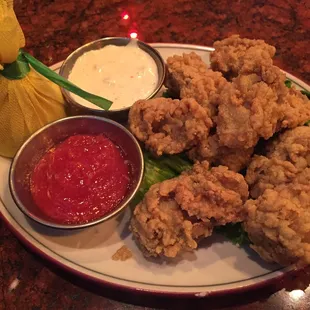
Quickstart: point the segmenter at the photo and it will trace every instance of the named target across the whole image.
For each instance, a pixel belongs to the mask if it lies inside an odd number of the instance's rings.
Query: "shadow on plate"
[[[269,263],[265,261],[252,249],[248,246],[244,245],[241,247],[235,245],[225,237],[219,234],[212,234],[211,238],[207,238],[203,240],[200,244],[200,248],[208,247],[213,244],[216,246],[212,249],[218,256],[220,260],[226,259],[230,257],[236,257],[237,251],[244,251],[249,259],[254,264],[258,264],[262,268],[268,271],[276,271],[284,268],[276,264]],[[240,260],[236,259],[233,263],[234,267],[239,270],[245,273],[249,274],[253,274],[253,268],[252,264],[244,264],[244,259]],[[215,245],[223,244],[226,243],[231,246],[231,252],[225,247],[217,246]]]
[[[244,250],[247,252],[249,259],[250,259],[261,266],[262,268],[274,270],[279,270],[285,268],[275,263],[269,263],[265,261],[249,246],[243,246]]]
[[[112,237],[116,235],[121,239],[125,238],[130,234],[129,229],[126,224],[128,221],[124,218],[128,217],[127,212],[124,212],[119,215],[107,221],[97,225],[83,229],[67,230],[56,229],[44,226],[28,218],[27,219],[30,226],[38,233],[43,236],[47,237],[49,241],[65,247],[76,249],[88,249],[92,248],[97,247],[103,244],[106,246],[110,245],[114,243]]]

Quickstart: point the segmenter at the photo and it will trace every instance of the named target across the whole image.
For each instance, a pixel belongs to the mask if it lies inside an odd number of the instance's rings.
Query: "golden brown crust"
[[[270,85],[265,82],[262,77],[256,74],[241,75],[223,89],[220,95],[220,103],[218,108],[217,131],[221,144],[231,148],[249,148],[255,146],[261,136],[266,139],[271,137],[276,131],[278,127],[278,123],[281,116],[278,109],[277,102],[278,97]],[[277,71],[276,67],[273,68]]]
[[[129,111],[129,123],[130,129],[139,140],[145,143],[146,147],[156,155],[160,156],[164,153],[169,154],[173,154],[180,153],[196,145],[203,136],[208,135],[210,127],[212,127],[212,121],[208,116],[207,111],[203,108],[193,99],[174,100],[166,98],[157,98],[149,100],[141,100],[136,102]]]
[[[243,206],[248,197],[248,187],[242,175],[229,170],[227,167],[221,166],[212,168],[209,170],[203,168],[203,164],[195,164],[192,170],[187,171],[180,176],[178,185],[175,190],[175,199],[184,211],[185,210],[190,216],[194,216],[203,221],[210,221],[215,225],[223,225],[230,223],[241,222],[244,218],[244,213]]]
[[[188,54],[184,54],[181,56],[175,55],[167,59],[167,63],[168,73],[165,85],[171,93],[180,98],[193,98],[202,106],[207,109],[210,117],[211,117],[217,114],[217,99],[220,90],[227,82],[220,72],[215,72],[207,68],[206,64],[203,61],[196,53],[193,52]]]
[[[299,169],[310,167],[310,127],[306,126],[301,126],[291,130],[288,130],[281,134],[275,139],[269,143],[267,157],[277,158],[284,160],[289,161],[293,164]]]
[[[250,188],[250,193],[252,198],[257,198],[267,189],[274,189],[277,185],[289,184],[294,181],[299,171],[291,162],[282,160],[277,158],[270,159],[266,157],[262,156],[254,156],[247,170],[246,176],[245,178]]]
[[[290,88],[286,96],[282,98],[283,102],[281,104],[281,112],[283,115],[281,122],[281,128],[294,128],[298,126],[304,125],[306,121],[310,120],[310,103],[309,99],[298,90],[294,88]]]
[[[275,139],[268,144],[267,149],[267,157],[263,156],[254,156],[247,170],[246,180],[250,187],[251,198],[257,198],[263,193],[265,189],[272,189],[279,185],[289,184],[293,183],[306,184],[310,183],[310,128],[306,126],[302,126],[285,132],[281,134]]]
[[[226,83],[222,88],[217,98],[220,101],[214,105],[218,106],[217,131],[221,144],[230,148],[249,148],[254,146],[258,142],[259,138],[269,139],[276,132],[283,128],[293,128],[299,125],[310,119],[310,107],[309,100],[297,90],[293,88],[289,89],[285,86],[286,75],[279,68],[273,65],[272,57],[274,56],[275,48],[260,40],[241,39],[237,34],[214,44],[215,50],[211,55],[211,60],[212,68],[235,77],[231,83]]]
[[[207,67],[203,60],[196,53],[192,52],[188,54],[184,53],[180,56],[181,55],[175,55],[167,58],[167,65],[168,73],[166,78],[165,85],[169,90],[173,94],[178,97],[180,97],[180,92],[182,87],[186,85],[187,81],[191,80],[202,75],[207,71]]]
[[[294,89],[289,90],[284,86],[285,76],[276,66],[261,67],[260,72],[244,75],[240,75],[234,79],[232,83],[225,85],[219,95],[218,114],[216,122],[217,124],[217,133],[221,144],[231,148],[249,148],[255,146],[259,138],[268,139],[272,137],[274,133],[283,128],[289,128],[302,124],[310,118],[310,107],[309,100],[298,91]]]
[[[245,227],[253,244],[252,246],[265,260],[286,265],[293,263],[301,264],[310,263],[310,155],[310,127],[297,127],[310,119],[310,104],[308,99],[294,88],[288,89],[285,84],[286,75],[271,61],[276,49],[260,40],[241,39],[238,35],[215,43],[216,51],[211,55],[212,68],[222,72],[232,81],[228,81],[219,73],[208,69],[199,56],[193,53],[170,57],[168,61],[168,77],[165,85],[183,100],[179,101],[168,99],[156,99],[158,104],[150,109],[145,101],[134,105],[130,115],[131,131],[157,155],[164,153],[172,154],[188,150],[189,157],[195,161],[203,161],[177,178],[163,182],[152,187],[135,211],[131,226],[137,240],[148,255],[174,257],[183,250],[191,250],[197,247],[198,240],[211,234],[214,226],[245,220]],[[245,209],[244,204],[248,197],[248,187],[243,177],[223,166],[210,169],[208,164],[225,165],[237,172],[249,163],[253,150],[259,139],[269,139],[276,133],[284,129],[290,129],[269,145],[267,156],[255,156],[248,167],[246,179],[250,187],[251,197],[257,200],[247,200]],[[173,109],[178,106],[177,112]]]
[[[253,147],[248,149],[240,148],[230,148],[225,146],[221,146],[219,142],[218,136],[216,134],[206,138],[200,142],[197,146],[191,149],[188,153],[189,158],[194,161],[200,161],[207,160],[211,164],[216,165],[222,165],[226,166],[231,170],[237,172],[241,170],[247,166],[251,159],[254,149]]]
[[[239,75],[241,73],[254,72],[255,69],[263,65],[272,65],[272,58],[275,54],[276,49],[272,46],[267,44],[262,40],[253,40],[242,38],[238,35],[233,35],[221,41],[216,41],[214,44],[215,51],[210,54],[211,66],[213,70],[221,72],[227,76],[232,77]]]
[[[248,215],[244,223],[244,227],[248,234],[249,238],[253,243],[252,248],[264,259],[269,262],[276,262],[285,266],[293,263],[300,264],[310,264],[310,213],[307,207],[310,203],[310,197],[308,193],[310,189],[309,185],[300,186],[300,185],[280,186],[276,190],[266,189],[262,195],[256,200],[249,200],[245,205]]]
[[[252,248],[267,261],[276,262],[283,265],[298,264],[310,264],[310,167],[309,163],[310,153],[310,128],[304,127],[297,127],[278,136],[269,146],[267,156],[255,156],[247,170],[246,179],[249,185],[251,197],[257,200],[250,200],[246,203],[246,207],[248,215],[244,224],[245,229],[248,233],[250,239],[253,243]]]
[[[196,221],[192,221],[184,214],[175,200],[169,196],[174,189],[177,183],[176,179],[169,180],[153,185],[146,194],[142,202],[138,204],[134,211],[130,226],[134,236],[141,248],[145,256],[157,256],[162,255],[168,257],[176,257],[180,252],[191,250],[197,248],[197,238],[209,236],[212,232],[212,226],[208,223],[204,223]]]
[[[142,202],[138,204],[134,211],[134,214],[131,221],[131,229],[135,238],[140,245],[146,256],[154,256],[163,255],[169,257],[174,257],[184,250],[194,250],[197,246],[197,241],[210,235],[215,225],[223,225],[230,222],[241,222],[244,218],[244,203],[248,196],[248,187],[243,177],[235,172],[230,171],[225,167],[219,167],[209,170],[209,166],[208,162],[203,162],[195,165],[192,169],[182,174],[179,177],[153,185],[146,194]]]

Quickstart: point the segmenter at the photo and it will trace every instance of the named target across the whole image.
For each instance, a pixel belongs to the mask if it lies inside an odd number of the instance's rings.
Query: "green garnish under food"
[[[140,187],[132,202],[134,206],[138,204],[143,198],[145,194],[149,189],[152,185],[177,176],[183,171],[191,168],[192,164],[186,159],[185,155],[180,154],[178,155],[172,155],[168,156],[164,155],[158,158],[153,157],[148,151],[144,151],[144,163],[145,167],[143,179]]]
[[[167,98],[172,98],[171,93],[170,95],[169,90],[165,90],[167,91],[163,92],[162,97]]]
[[[234,244],[242,246],[242,245],[246,245],[250,244],[250,241],[248,237],[247,233],[243,228],[241,223],[229,223],[231,224],[227,224],[224,226],[219,226],[215,228],[215,232],[221,234],[231,241]]]
[[[285,81],[285,85],[289,88],[293,87],[292,86],[292,81],[288,79]]]
[[[310,98],[310,92],[305,90],[301,90],[301,93],[307,96],[308,98],[309,100]]]

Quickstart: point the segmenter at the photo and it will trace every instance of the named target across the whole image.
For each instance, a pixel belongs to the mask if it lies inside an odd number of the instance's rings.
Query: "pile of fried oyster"
[[[250,40],[235,35],[214,43],[215,51],[210,54],[211,68],[195,53],[176,55],[167,59],[168,75],[165,84],[170,94],[179,99],[159,98],[137,101],[130,110],[129,119],[130,131],[155,155],[186,153],[194,163],[193,168],[172,179],[153,185],[135,209],[131,222],[131,231],[146,256],[159,256],[174,257],[185,251],[196,249],[200,240],[211,235],[216,226],[241,222],[251,242],[251,246],[264,260],[285,265],[310,263],[310,128],[304,125],[310,118],[310,104],[308,98],[295,88],[287,88],[285,84],[286,76],[273,62],[276,49],[261,40]],[[257,155],[257,143],[264,144]]]

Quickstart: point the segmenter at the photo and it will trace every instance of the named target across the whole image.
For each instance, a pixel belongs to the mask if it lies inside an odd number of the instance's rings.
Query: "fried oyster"
[[[242,39],[238,35],[214,43],[215,50],[211,55],[211,66],[213,70],[208,69],[201,57],[194,53],[170,57],[167,61],[168,74],[165,84],[169,91],[182,100],[175,100],[162,98],[138,101],[131,109],[129,117],[130,129],[155,155],[180,153],[186,151],[190,159],[196,163],[193,168],[176,178],[153,185],[135,210],[131,222],[133,235],[147,256],[161,256],[174,257],[183,251],[196,249],[200,239],[210,236],[215,226],[242,221],[252,243],[252,248],[265,260],[283,265],[310,263],[310,129],[301,125],[310,119],[310,101],[298,89],[285,87],[286,75],[272,61],[276,49],[261,40]],[[251,156],[259,140],[268,140],[283,130],[287,130],[268,144],[266,156]],[[245,179],[236,172],[248,166]],[[209,169],[209,164],[221,166]],[[248,200],[248,185],[252,199]]]
[[[219,96],[219,100],[216,132],[219,138],[220,144],[232,148],[249,148],[255,146],[260,138],[267,139],[271,138],[274,134],[284,128],[293,128],[299,125],[303,125],[310,117],[310,107],[309,100],[297,90],[286,88],[284,83],[285,79],[285,75],[275,66],[262,67],[255,73],[244,75],[240,75],[223,88]]]
[[[306,167],[310,167],[310,126],[301,126],[295,128],[291,130],[288,130],[282,134],[280,134],[278,138],[270,142],[267,148],[268,148],[267,156],[271,158],[277,158],[283,160],[287,160],[294,164],[298,169],[302,169]]]
[[[302,126],[291,130],[288,130],[281,134],[267,145],[267,152],[266,156],[254,156],[248,167],[245,179],[249,185],[252,198],[257,198],[263,193],[265,189],[273,189],[280,185],[288,185],[292,183],[305,184],[310,184],[310,127]]]
[[[282,265],[297,264],[310,264],[310,162],[310,148],[309,139],[310,127],[297,127],[282,134],[272,141],[268,148],[267,156],[254,156],[249,166],[245,177],[250,189],[250,196],[256,200],[249,200],[246,204],[247,215],[244,226],[253,244],[252,248],[263,258],[270,262],[276,262]]]
[[[231,170],[237,172],[241,170],[247,166],[251,159],[254,149],[253,147],[247,149],[239,148],[230,148],[225,146],[221,146],[219,140],[218,136],[215,134],[207,137],[201,140],[198,145],[192,148],[188,153],[189,158],[194,161],[200,161],[207,160],[211,164],[216,165],[222,165],[226,166]]]
[[[211,66],[213,70],[222,72],[225,76],[230,78],[238,76],[240,74],[251,72],[255,72],[255,69],[260,67],[263,65],[267,66],[272,64],[272,59],[275,54],[276,50],[274,47],[266,43],[262,40],[253,40],[245,38],[242,38],[238,35],[233,35],[220,41],[216,41],[213,45],[215,50],[210,56]]]
[[[258,199],[254,200],[248,200],[245,206],[248,214],[244,223],[244,227],[248,234],[248,236],[252,243],[251,247],[267,262],[274,262],[286,266],[292,264],[297,264],[301,265],[310,264],[310,197],[309,195],[310,189],[309,185],[291,184],[289,185],[276,187],[275,189],[266,189]]]
[[[208,111],[210,117],[216,116],[217,112],[218,96],[221,89],[227,82],[220,72],[216,72],[208,69],[204,61],[195,53],[194,52],[187,54],[184,53],[182,56],[175,55],[167,59],[167,64],[168,72],[165,84],[171,94],[182,99],[185,98],[193,98]]]
[[[208,162],[203,162],[195,165],[192,169],[186,172],[182,173],[179,177],[161,182],[152,186],[145,196],[142,202],[138,204],[134,211],[131,223],[131,229],[135,238],[141,247],[146,256],[154,256],[163,255],[169,257],[174,257],[184,250],[191,250],[197,248],[197,243],[200,239],[211,235],[214,226],[219,225],[223,225],[231,222],[235,223],[244,220],[244,204],[248,196],[248,187],[242,175],[229,171],[227,167],[217,167],[210,170]]]
[[[169,154],[177,154],[189,149],[197,144],[202,137],[208,135],[209,130],[212,126],[212,122],[208,115],[207,111],[203,108],[193,99],[174,100],[166,98],[157,98],[149,100],[141,100],[136,102],[129,111],[129,123],[130,129],[139,140],[145,143],[145,146],[156,155],[159,156],[164,153]]]

